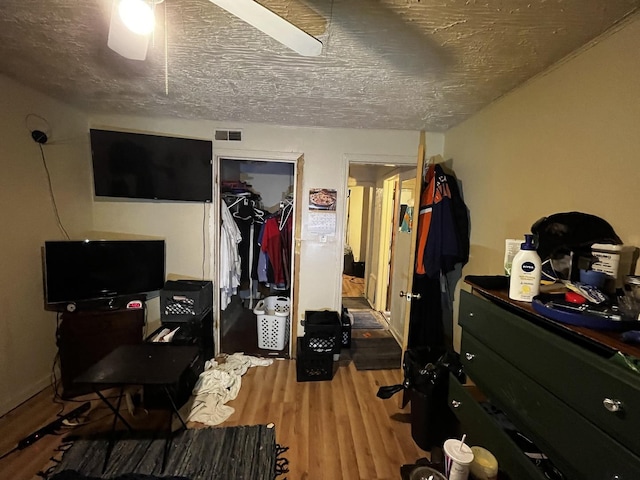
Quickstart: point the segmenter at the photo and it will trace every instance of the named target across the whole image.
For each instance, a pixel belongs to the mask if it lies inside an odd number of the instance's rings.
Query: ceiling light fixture
[[[107,46],[124,57],[135,60],[145,60],[150,36],[154,29],[155,23],[153,5],[160,3],[163,0],[153,0],[149,1],[141,0],[113,0],[112,10]]]
[[[153,8],[143,0],[120,0],[118,8],[118,13],[122,21],[127,28],[138,35],[148,35],[153,31],[155,22]]]

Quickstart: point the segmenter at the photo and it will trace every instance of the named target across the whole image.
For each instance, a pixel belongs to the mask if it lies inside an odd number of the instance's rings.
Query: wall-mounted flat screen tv
[[[44,245],[44,264],[45,298],[48,305],[91,302],[135,295],[149,294],[163,288],[165,280],[165,240],[68,240],[66,241],[46,241]]]
[[[90,133],[95,193],[96,196],[143,199],[212,202],[212,142],[205,140],[92,129]]]

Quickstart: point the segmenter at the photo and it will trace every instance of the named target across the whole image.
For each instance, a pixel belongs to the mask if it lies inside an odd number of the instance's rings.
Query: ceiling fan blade
[[[322,50],[322,44],[319,40],[303,31],[263,6],[253,0],[210,0],[211,2],[265,33],[289,48],[304,56],[317,56],[321,54]]]
[[[143,35],[132,32],[123,22],[118,12],[118,2],[114,0],[112,9],[107,44],[109,48],[126,58],[136,60],[145,60],[147,52],[150,35]]]

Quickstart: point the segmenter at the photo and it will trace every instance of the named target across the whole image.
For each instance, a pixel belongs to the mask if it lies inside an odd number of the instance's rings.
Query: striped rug
[[[227,479],[260,480],[273,480],[276,475],[277,456],[281,450],[275,443],[275,429],[262,425],[219,428],[191,429],[178,432],[172,439],[165,470],[161,471],[165,438],[122,438],[115,443],[106,471],[102,472],[108,442],[106,438],[86,439],[77,439],[64,454],[61,461],[48,478],[55,480],[134,478],[146,479],[165,478],[176,478],[194,480]]]

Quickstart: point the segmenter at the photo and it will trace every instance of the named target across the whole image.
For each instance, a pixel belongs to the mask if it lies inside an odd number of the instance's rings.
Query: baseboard
[[[51,379],[49,373],[38,381],[18,391],[9,392],[9,398],[5,397],[0,401],[0,416],[4,415],[20,405],[35,395],[39,393],[51,384]]]

